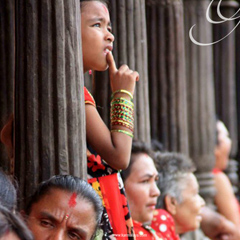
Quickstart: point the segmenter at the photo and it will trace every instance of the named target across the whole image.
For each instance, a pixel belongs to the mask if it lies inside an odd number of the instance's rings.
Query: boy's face
[[[110,16],[108,10],[104,4],[98,1],[92,1],[84,3],[81,14],[81,22],[82,42],[83,60],[84,72],[85,72],[91,69],[94,70],[102,71],[106,70],[108,66],[106,58],[107,53],[112,50],[114,38],[111,32]]]

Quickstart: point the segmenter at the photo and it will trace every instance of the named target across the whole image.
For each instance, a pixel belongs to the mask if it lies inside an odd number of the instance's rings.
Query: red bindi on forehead
[[[106,13],[108,13],[108,9],[107,8],[103,3],[102,6]]]
[[[69,201],[68,204],[70,208],[74,208],[76,206],[77,202],[76,203],[77,194],[75,193],[74,192],[71,196]]]

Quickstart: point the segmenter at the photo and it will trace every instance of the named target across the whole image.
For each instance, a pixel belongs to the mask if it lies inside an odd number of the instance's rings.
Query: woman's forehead
[[[99,1],[85,1],[87,2],[82,2],[81,7],[81,12],[88,13],[89,13],[99,12],[104,11],[102,12],[109,15],[109,11],[107,7],[103,2]]]
[[[196,178],[194,174],[193,173],[189,173],[187,174],[186,174],[183,180],[184,180],[186,184],[185,185],[184,190],[183,188],[183,192],[189,192],[189,193],[193,192],[198,191],[199,186]]]
[[[153,172],[154,174],[158,172],[157,171],[152,158],[147,154],[145,153],[139,153],[141,154],[136,154],[135,159],[133,163],[131,172],[143,172],[147,170],[149,170]]]

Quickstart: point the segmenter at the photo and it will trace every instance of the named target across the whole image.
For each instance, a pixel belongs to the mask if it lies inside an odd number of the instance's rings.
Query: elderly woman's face
[[[152,220],[155,207],[157,200],[158,195],[159,196],[160,192],[156,184],[156,181],[158,177],[158,173],[156,169],[152,159],[146,154],[136,154],[136,158],[132,166],[130,175],[128,177],[125,181],[125,187],[127,198],[129,202],[130,210],[133,220],[143,223],[149,222]]]
[[[51,189],[48,193],[41,198],[38,202],[33,204],[29,215],[27,219],[27,223],[29,228],[32,232],[36,240],[45,240],[50,239],[61,240],[80,239],[89,240],[94,233],[96,225],[95,213],[93,205],[86,200],[76,197],[76,194],[72,194],[66,191],[59,189]]]
[[[186,175],[186,186],[183,190],[182,193],[182,197],[183,201],[180,203],[176,203],[176,211],[173,215],[176,227],[176,231],[178,234],[181,233],[194,230],[198,228],[199,228],[201,220],[202,220],[201,214],[201,210],[205,203],[198,193],[199,189],[198,183],[196,177],[191,173],[190,173]]]

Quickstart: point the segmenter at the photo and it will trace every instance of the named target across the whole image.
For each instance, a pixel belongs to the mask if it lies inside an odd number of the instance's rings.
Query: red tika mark
[[[102,5],[106,13],[108,13],[108,11],[107,7],[103,4]]]
[[[77,194],[75,193],[73,193],[68,203],[69,207],[72,208],[70,207],[74,208],[76,206],[77,202],[76,203]]]

